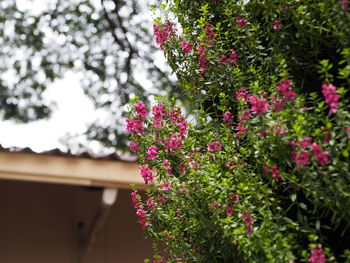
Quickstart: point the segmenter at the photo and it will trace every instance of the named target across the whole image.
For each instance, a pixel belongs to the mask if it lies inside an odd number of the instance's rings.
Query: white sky
[[[67,132],[75,134],[80,134],[84,132],[87,124],[97,117],[92,103],[84,94],[79,82],[79,75],[75,73],[70,72],[66,74],[64,79],[57,81],[45,91],[45,99],[53,101],[58,105],[54,111],[52,117],[48,120],[35,121],[28,124],[16,124],[11,121],[4,121],[0,122],[0,144],[4,147],[10,147],[14,146],[21,147],[29,147],[36,151],[42,151],[57,148],[63,148],[59,141]]]

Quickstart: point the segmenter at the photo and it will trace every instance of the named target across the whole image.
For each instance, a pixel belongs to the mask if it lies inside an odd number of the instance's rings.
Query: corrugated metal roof
[[[126,162],[136,162],[138,157],[134,156],[121,156],[115,153],[107,154],[92,154],[86,151],[78,153],[74,153],[74,154],[69,151],[67,152],[62,151],[58,148],[46,151],[40,152],[36,152],[31,149],[32,148],[27,147],[23,148],[17,147],[8,147],[10,148],[3,147],[0,143],[0,152],[5,152],[24,153],[42,155],[60,156],[65,157],[72,157],[83,158],[99,160],[123,161]]]

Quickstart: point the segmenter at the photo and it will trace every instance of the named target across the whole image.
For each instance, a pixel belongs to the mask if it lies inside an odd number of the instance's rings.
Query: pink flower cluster
[[[234,121],[234,117],[231,112],[227,111],[223,114],[223,122],[229,127],[233,125]]]
[[[164,160],[163,163],[163,164],[167,169],[169,177],[171,174],[172,176],[172,169],[169,161],[168,160]]]
[[[329,152],[324,152],[322,151],[322,147],[315,143],[314,143],[311,145],[314,151],[314,155],[317,160],[319,165],[323,166],[324,165],[328,162],[329,162],[329,158],[330,154]]]
[[[219,140],[218,140],[214,142],[210,142],[207,147],[207,152],[209,152],[220,151],[222,147],[222,145]]]
[[[266,166],[263,166],[264,171],[267,173],[271,173],[272,175],[272,176],[276,182],[279,182],[281,178],[279,174],[280,172],[280,171],[277,167],[276,165],[272,165],[274,166],[270,166],[272,167],[270,168]]]
[[[151,169],[149,169],[148,165],[144,165],[146,166],[140,166],[141,171],[141,175],[143,178],[145,182],[145,184],[153,183],[154,181],[154,176]]]
[[[311,250],[311,256],[312,257],[308,258],[307,262],[312,263],[326,263],[326,257],[324,253],[322,248],[316,248]]]
[[[280,94],[283,98],[284,99],[292,101],[294,101],[296,97],[296,93],[292,90],[291,85],[291,84],[290,80],[286,79],[279,82],[278,85],[277,89]]]
[[[186,54],[190,52],[191,51],[194,44],[189,42],[187,42],[183,40],[181,43],[181,46],[183,50]]]
[[[158,158],[158,156],[157,147],[153,145],[149,147],[147,152],[146,153],[148,157],[145,159],[154,159]]]
[[[250,118],[252,115],[249,111],[250,110],[243,110],[240,116],[239,117],[239,118],[241,122],[245,120],[246,119]]]
[[[289,144],[295,147],[298,146],[302,148],[304,150],[308,150],[308,148],[312,148],[314,152],[314,156],[317,160],[318,164],[322,166],[329,162],[330,153],[328,152],[323,152],[322,147],[320,146],[316,143],[312,143],[312,139],[311,137],[307,137],[305,138],[300,140],[296,142],[290,142]],[[306,153],[300,150],[298,151],[293,151],[292,154],[292,158],[294,162],[298,165],[304,165],[308,163],[309,162],[310,152],[306,151]]]
[[[325,102],[329,105],[330,109],[329,111],[329,115],[333,113],[336,113],[338,106],[339,95],[337,94],[336,87],[333,85],[329,83],[326,83],[322,85],[322,92],[325,98]]]
[[[342,0],[342,10],[344,10],[344,11],[348,9],[348,0]]]
[[[247,231],[248,235],[249,234],[253,233],[252,227],[251,226],[253,222],[253,220],[250,214],[245,211],[243,211],[242,216],[243,219],[246,225]]]
[[[292,90],[290,80],[285,79],[285,80],[280,81],[278,84],[277,90],[282,98],[280,100],[276,100],[276,97],[273,95],[271,95],[272,104],[272,108],[276,111],[280,111],[284,109],[284,106],[287,101],[294,101],[296,97],[296,93]]]
[[[129,146],[131,151],[136,153],[137,152],[139,151],[139,148],[136,143],[130,142]]]
[[[198,53],[202,56],[204,56],[207,50],[202,46],[204,45],[200,45],[197,51],[198,51]]]
[[[199,71],[200,74],[204,74],[205,72],[205,70],[209,64],[209,61],[204,57],[203,56],[199,56],[198,59],[198,65],[200,66]]]
[[[134,107],[134,108],[138,116],[138,118],[136,119],[126,119],[127,126],[126,129],[133,135],[136,133],[143,134],[144,127],[143,124],[143,118],[147,117],[148,115],[145,104],[140,101],[139,102],[138,101]],[[133,147],[135,145],[130,145],[130,147]],[[135,146],[134,149],[136,150]]]
[[[153,123],[152,123],[154,126],[159,128],[160,127],[163,125],[163,121],[162,119],[167,116],[167,114],[166,107],[164,105],[160,104],[159,105],[153,106],[152,109],[152,113],[154,116]]]
[[[213,30],[214,26],[212,24],[208,24],[205,26],[205,30],[207,37],[208,35],[211,40],[216,40],[214,39],[218,37],[214,34]]]
[[[174,27],[174,24],[171,22],[166,22],[166,23],[162,25],[163,24],[158,25],[156,24],[153,25],[154,34],[156,38],[156,44],[160,45],[160,47],[163,51],[164,47],[164,43],[165,43],[170,40],[170,36],[176,36],[176,29],[172,28]]]
[[[140,223],[143,229],[147,226],[147,218],[146,220],[147,211],[142,208],[141,198],[140,197],[136,192],[132,192],[131,194],[133,205],[136,210],[136,214],[138,217]]]
[[[188,127],[187,121],[181,116],[181,111],[179,110],[172,110],[170,116],[171,114],[171,120],[178,128],[181,136],[183,136],[187,133]]]
[[[171,189],[172,188],[170,183],[168,182],[164,182],[162,188],[163,191],[167,191]]]
[[[139,103],[138,101],[134,107],[137,113],[140,118],[144,118],[148,116],[148,115],[145,104],[143,102],[139,101]]]
[[[129,132],[133,135],[136,133],[142,134],[145,132],[143,132],[144,130],[143,121],[138,119],[126,119],[127,127],[126,126],[127,131],[131,131]]]
[[[244,17],[240,18],[242,17],[238,17],[236,20],[236,24],[242,28],[245,28],[247,25],[247,19]]]
[[[221,64],[225,64],[228,63],[232,66],[234,67],[237,66],[237,63],[239,59],[238,60],[238,55],[235,51],[234,49],[230,49],[230,55],[226,56],[227,55],[224,55],[218,58],[218,59]]]
[[[169,151],[170,153],[174,153],[175,150],[180,150],[182,147],[182,141],[183,139],[181,135],[175,133],[171,135],[170,140],[165,141],[166,145],[166,147]]]
[[[310,154],[309,152],[293,151],[292,154],[292,158],[294,162],[298,165],[303,165],[307,164],[309,160]]]
[[[249,96],[248,100],[252,107],[251,110],[257,114],[259,116],[260,116],[266,111],[267,111],[270,105],[268,104],[264,98],[258,98],[255,96]]]
[[[240,88],[239,91],[236,91],[236,99],[242,98],[246,100],[248,96],[249,92],[245,89],[244,88]]]
[[[275,30],[280,28],[280,20],[276,19],[274,20],[273,29],[275,29]]]

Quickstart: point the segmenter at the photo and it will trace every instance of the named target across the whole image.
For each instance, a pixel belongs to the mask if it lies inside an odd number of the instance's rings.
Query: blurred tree
[[[35,10],[32,5],[35,1],[2,0],[0,4],[0,115],[3,120],[14,120],[25,123],[30,121],[49,117],[52,110],[50,103],[42,99],[43,93],[50,83],[64,76],[65,71],[83,72],[82,86],[87,96],[92,99],[97,108],[104,109],[110,117],[108,121],[92,122],[85,135],[88,140],[97,140],[107,147],[125,149],[126,136],[123,135],[122,106],[128,102],[130,96],[136,95],[144,99],[156,94],[168,94],[175,97],[178,92],[176,82],[170,78],[169,72],[165,66],[155,62],[158,56],[163,56],[154,45],[149,15],[145,15],[150,7],[141,1],[105,0],[57,0],[45,1],[46,7],[41,10]]]

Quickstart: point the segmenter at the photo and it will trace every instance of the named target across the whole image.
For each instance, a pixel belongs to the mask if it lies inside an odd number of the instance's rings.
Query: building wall
[[[101,202],[101,189],[87,188],[75,186],[69,186],[0,180],[0,262],[9,263],[128,263],[142,263],[144,259],[152,254],[150,241],[144,238],[141,227],[138,223],[131,203],[129,190],[119,190],[116,204],[112,207],[109,217],[90,253],[85,253],[84,240],[88,233],[95,215]]]

